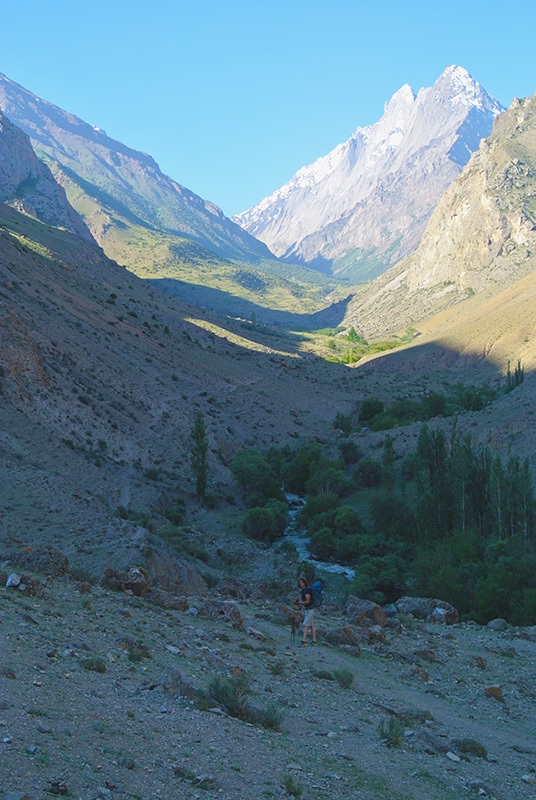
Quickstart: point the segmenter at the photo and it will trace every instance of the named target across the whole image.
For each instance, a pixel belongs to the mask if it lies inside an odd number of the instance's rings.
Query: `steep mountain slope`
[[[158,515],[178,500],[191,503],[193,486],[189,463],[190,430],[195,410],[205,415],[209,444],[209,490],[223,507],[230,477],[228,466],[238,448],[248,445],[269,446],[303,437],[326,437],[337,409],[349,413],[355,401],[358,379],[339,365],[327,365],[299,351],[297,342],[290,337],[202,313],[161,293],[107,258],[96,243],[15,209],[8,202],[19,179],[31,174],[36,161],[24,135],[3,124],[0,134],[4,182],[0,190],[7,201],[0,202],[0,434],[0,542],[4,550],[20,542],[61,546],[74,564],[82,562],[94,574],[106,564],[136,563],[148,530],[135,521],[152,510]],[[155,561],[157,552],[153,546],[152,569],[170,572],[166,561]]]
[[[26,135],[6,117],[0,113],[0,199],[17,209],[33,216],[48,224],[64,228],[93,243],[92,236],[80,217],[68,202],[64,190],[58,185],[48,167],[37,158]]]
[[[455,66],[447,68],[431,88],[421,89],[416,97],[408,85],[403,86],[386,105],[383,117],[374,125],[356,129],[350,139],[313,164],[303,168],[283,187],[254,207],[233,218],[245,229],[266,243],[276,255],[340,274],[355,282],[367,280],[380,274],[414,249],[438,200],[484,137],[490,134],[494,118],[502,111],[501,106],[474,81],[464,69]]]
[[[107,236],[115,226],[132,226],[193,241],[219,256],[257,262],[262,258],[272,258],[269,250],[227,218],[217,206],[204,200],[162,173],[153,158],[108,137],[103,130],[93,127],[71,114],[37,97],[5,76],[0,74],[0,109],[17,125],[28,134],[38,155],[49,163],[56,176],[68,190],[75,206],[82,214],[97,240],[105,247]]]
[[[444,309],[471,298],[462,314],[475,316],[480,304],[512,286],[511,293],[522,301],[526,291],[526,283],[520,282],[517,291],[513,285],[524,277],[533,274],[536,267],[536,95],[529,99],[514,101],[509,110],[496,121],[492,135],[483,142],[460,176],[445,193],[431,219],[417,251],[367,286],[359,289],[347,308],[345,323],[358,325],[368,336],[417,323]],[[515,315],[509,322],[514,328],[519,321]],[[443,324],[438,316],[436,331]],[[489,320],[491,334],[493,316]]]

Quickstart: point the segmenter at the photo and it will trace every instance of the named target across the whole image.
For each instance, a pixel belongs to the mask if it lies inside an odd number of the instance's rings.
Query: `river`
[[[291,542],[295,546],[301,560],[305,560],[309,561],[319,570],[335,574],[342,575],[348,579],[354,578],[355,574],[355,570],[347,566],[332,562],[326,562],[315,559],[311,554],[308,547],[309,541],[306,533],[298,533],[296,529],[296,518],[299,511],[305,504],[305,500],[297,495],[287,494],[286,498],[289,505],[289,520],[284,533],[284,540]]]

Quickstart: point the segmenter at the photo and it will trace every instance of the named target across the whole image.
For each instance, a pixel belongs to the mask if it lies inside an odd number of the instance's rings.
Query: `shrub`
[[[283,713],[276,703],[272,702],[260,711],[257,721],[261,726],[269,730],[280,731],[283,718]]]
[[[487,751],[485,747],[476,740],[469,738],[466,738],[453,740],[454,746],[462,753],[479,757],[483,759],[487,759]]]
[[[336,680],[340,687],[344,689],[348,689],[352,686],[354,679],[354,673],[347,668],[342,668],[340,669],[334,670],[333,674]]]
[[[404,726],[400,719],[392,716],[385,720],[382,719],[378,727],[378,732],[381,738],[386,741],[387,746],[397,748],[401,746],[404,740]]]
[[[287,773],[283,777],[281,782],[281,786],[288,795],[297,799],[301,798],[303,794],[303,787],[292,775]]]
[[[333,427],[337,430],[339,430],[346,434],[350,434],[353,428],[352,420],[350,416],[338,411],[336,415],[334,420]]]
[[[355,475],[358,485],[369,488],[380,484],[383,477],[383,472],[381,464],[375,459],[371,457],[366,457],[359,460],[357,463],[355,471]]]
[[[181,525],[184,521],[185,516],[185,512],[184,508],[180,507],[170,507],[166,509],[165,514],[166,518],[174,525]]]
[[[344,439],[339,442],[339,448],[344,461],[346,465],[352,465],[358,462],[361,455],[361,452],[355,441],[351,439]]]
[[[382,400],[376,397],[372,396],[365,399],[362,403],[360,408],[359,417],[359,421],[369,421],[378,414],[382,413],[384,409],[384,404]]]
[[[235,479],[241,486],[245,502],[251,507],[263,506],[271,497],[282,501],[284,497],[280,487],[276,475],[269,462],[253,449],[248,449],[238,453],[231,466],[231,470]]]
[[[252,508],[246,513],[243,524],[244,533],[251,538],[268,543],[272,543],[278,539],[284,531],[285,523],[281,524],[281,516],[271,507],[268,506],[263,508],[259,507]],[[286,511],[286,504],[280,504],[284,506]]]
[[[89,671],[93,671],[99,673],[106,673],[106,666],[103,660],[99,658],[93,657],[84,659],[80,662],[83,669]]]
[[[250,687],[248,675],[243,674],[238,676],[230,678],[226,678],[219,676],[215,676],[211,681],[209,685],[209,694],[217,702],[225,707],[230,716],[243,720],[248,720],[250,713],[247,701],[250,691]]]
[[[323,680],[334,681],[334,674],[327,670],[313,670],[312,673],[314,677]]]

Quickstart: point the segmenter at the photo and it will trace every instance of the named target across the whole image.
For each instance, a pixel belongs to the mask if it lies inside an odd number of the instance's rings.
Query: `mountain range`
[[[320,270],[342,276],[355,283],[373,278],[414,250],[439,199],[478,147],[480,140],[490,134],[494,119],[504,110],[462,67],[452,66],[445,70],[432,87],[421,89],[416,96],[408,84],[401,87],[385,106],[383,117],[373,125],[357,128],[349,139],[325,156],[299,170],[289,182],[255,206],[232,218],[247,231],[267,244],[273,253],[285,260],[306,264]]]
[[[0,73],[0,109],[29,136],[37,155],[49,165],[58,180],[67,190],[72,203],[82,215],[97,241],[105,247],[114,227],[143,228],[149,232],[166,234],[185,239],[221,257],[254,261],[272,257],[267,248],[229,220],[215,204],[205,200],[162,173],[154,159],[111,138],[102,129],[92,126],[68,112],[36,96]]]

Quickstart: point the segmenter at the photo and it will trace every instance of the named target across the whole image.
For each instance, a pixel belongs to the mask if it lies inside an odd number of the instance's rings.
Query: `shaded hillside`
[[[345,323],[355,325],[368,336],[415,325],[435,313],[470,299],[471,314],[476,313],[477,306],[534,271],[536,264],[536,97],[514,101],[508,112],[499,118],[489,139],[483,142],[461,175],[446,192],[431,218],[417,251],[369,285],[359,288],[347,309]],[[523,293],[525,284],[520,283],[518,292]]]
[[[222,504],[229,478],[227,467],[239,447],[247,445],[270,446],[303,437],[325,437],[333,427],[335,391],[337,408],[349,413],[355,401],[359,378],[338,365],[329,365],[298,352],[292,340],[263,335],[222,318],[210,317],[162,294],[107,258],[99,249],[67,232],[47,225],[0,204],[0,404],[3,422],[0,434],[0,491],[3,497],[2,532],[5,541],[19,541],[40,536],[51,545],[67,529],[73,532],[70,556],[88,540],[104,552],[121,551],[120,542],[134,544],[137,526],[116,516],[118,506],[140,512],[156,507],[162,511],[178,494],[187,501],[193,490],[189,464],[189,432],[195,410],[204,413],[209,435],[210,490]]]

